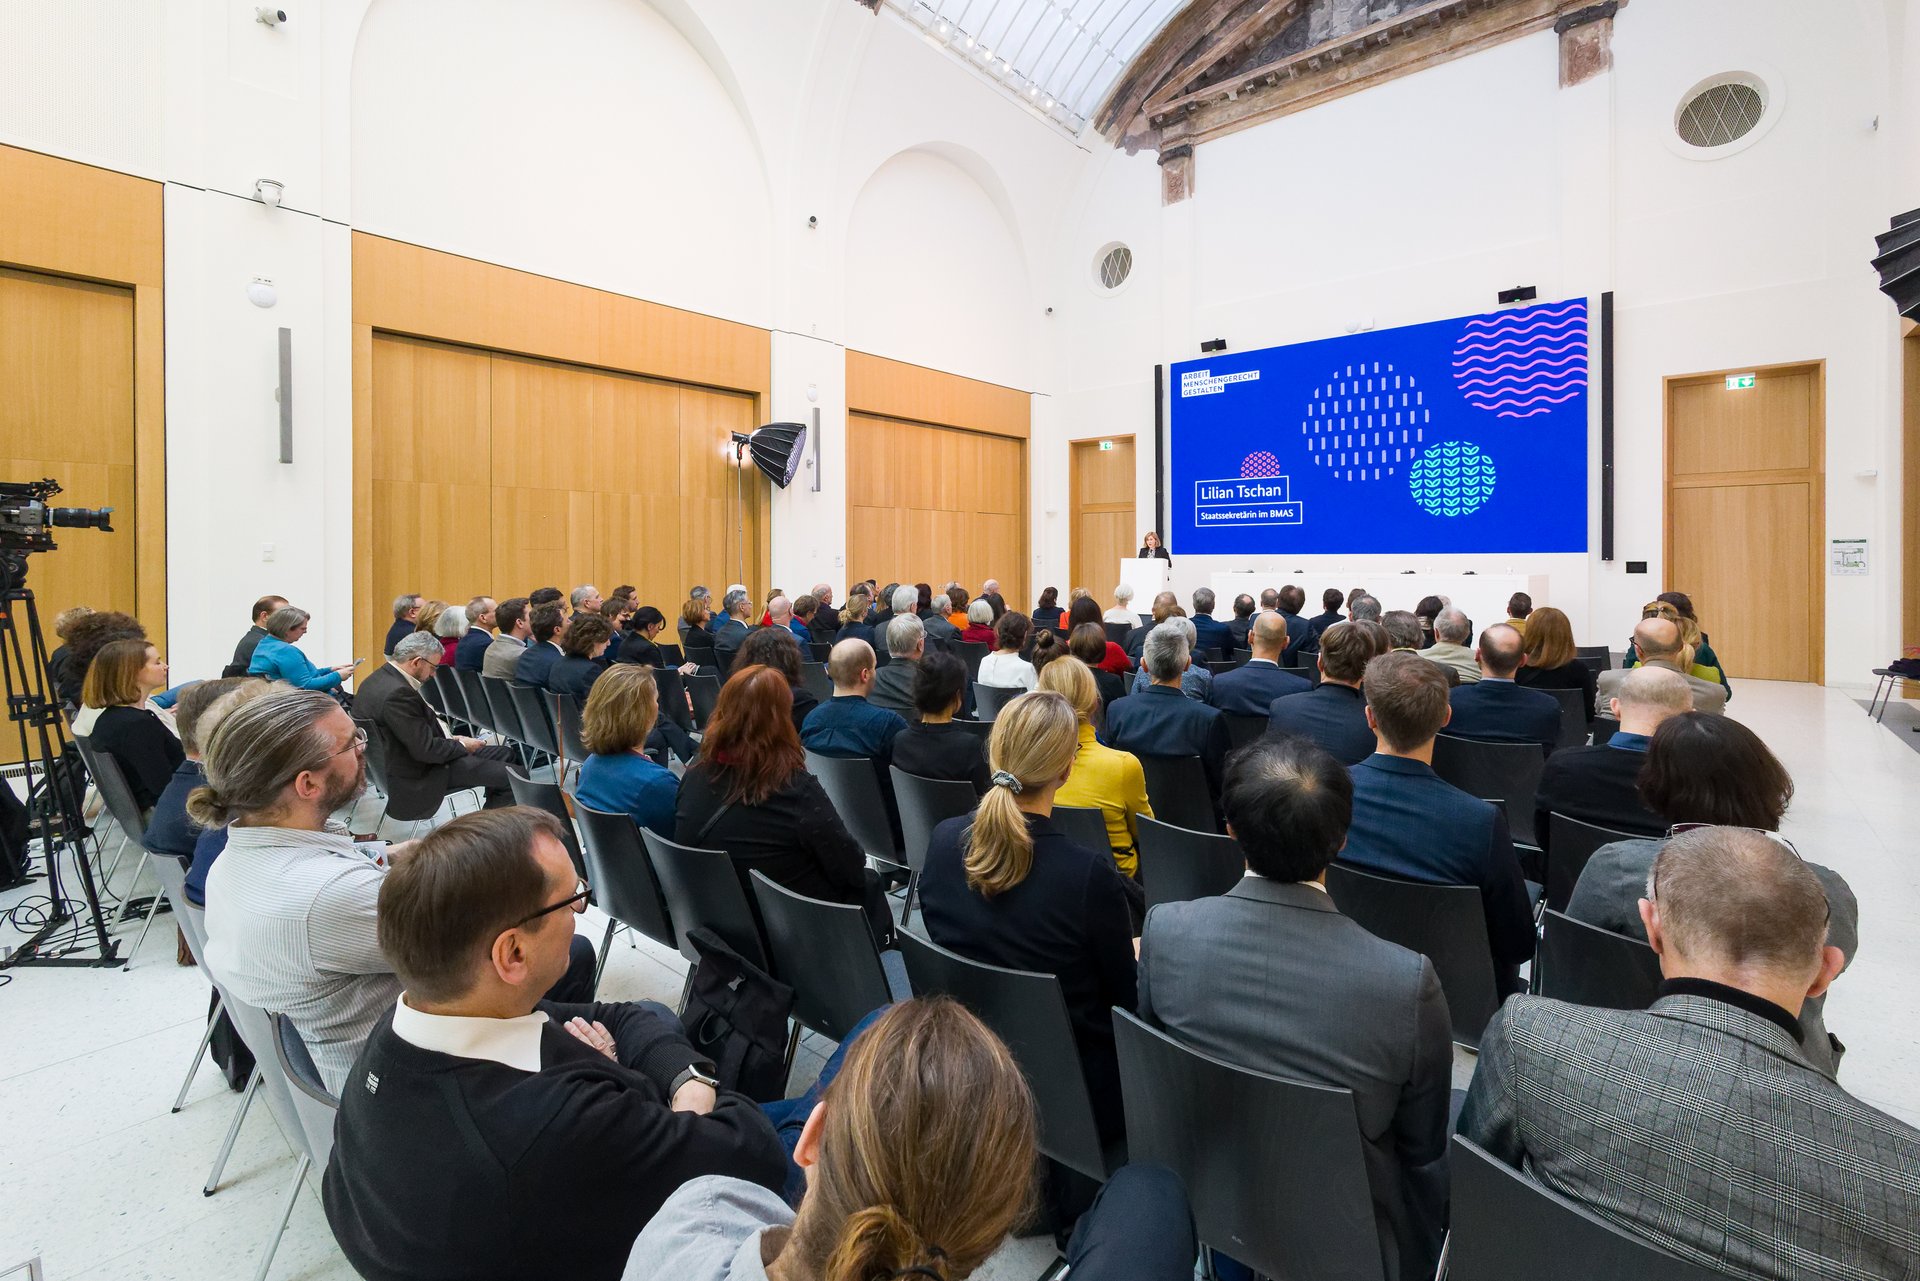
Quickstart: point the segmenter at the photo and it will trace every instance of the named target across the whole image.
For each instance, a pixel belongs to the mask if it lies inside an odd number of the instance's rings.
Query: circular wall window
[[[1134,257],[1129,247],[1123,244],[1113,243],[1103,248],[1097,257],[1095,267],[1096,278],[1101,288],[1108,291],[1118,290],[1130,277]]]
[[[1673,119],[1674,134],[1679,144],[1675,149],[1695,158],[1714,158],[1743,150],[1761,138],[1779,114],[1782,99],[1769,79],[1747,72],[1732,72],[1713,76],[1699,83],[1680,96]]]

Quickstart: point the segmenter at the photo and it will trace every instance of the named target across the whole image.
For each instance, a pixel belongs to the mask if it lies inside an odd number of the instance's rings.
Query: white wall
[[[1071,294],[1099,246],[1118,237],[1135,246],[1136,277],[1122,293],[1076,301],[1062,359],[1061,430],[1045,445],[1061,468],[1065,439],[1141,427],[1140,526],[1152,522],[1151,365],[1195,356],[1200,340],[1223,336],[1238,351],[1491,309],[1497,288],[1533,283],[1543,298],[1616,291],[1617,561],[1598,561],[1597,443],[1590,555],[1525,557],[1289,557],[1279,576],[1335,568],[1547,572],[1583,639],[1618,644],[1662,579],[1663,376],[1800,359],[1828,362],[1827,533],[1873,539],[1875,567],[1869,578],[1827,578],[1827,680],[1847,685],[1895,649],[1899,515],[1895,319],[1866,265],[1874,234],[1897,207],[1893,177],[1913,169],[1910,88],[1887,26],[1912,2],[1852,3],[1811,32],[1805,7],[1782,0],[1695,0],[1623,9],[1614,26],[1615,71],[1574,89],[1558,89],[1556,37],[1543,33],[1200,146],[1193,199],[1163,210],[1153,166],[1117,155],[1090,161],[1056,252],[1061,292]],[[1721,160],[1694,161],[1666,142],[1681,94],[1705,77],[1728,69],[1761,72],[1785,90],[1786,108],[1755,145]],[[1187,591],[1246,558],[1178,556],[1176,582]],[[1065,541],[1047,540],[1048,574],[1065,574]],[[1649,561],[1646,577],[1624,574],[1627,559]]]

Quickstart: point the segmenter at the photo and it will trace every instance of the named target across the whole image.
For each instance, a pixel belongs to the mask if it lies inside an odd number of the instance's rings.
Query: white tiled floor
[[[250,1278],[295,1161],[264,1106],[249,1117],[219,1193],[206,1199],[199,1190],[238,1099],[205,1067],[178,1116],[167,1111],[202,1026],[208,991],[198,971],[175,966],[173,930],[163,917],[128,971],[20,970],[0,992],[0,1269],[43,1254],[49,1281]],[[1839,691],[1764,682],[1737,682],[1731,713],[1755,728],[1791,768],[1798,791],[1785,828],[1805,855],[1846,875],[1861,901],[1862,952],[1828,999],[1828,1024],[1849,1046],[1840,1079],[1856,1096],[1920,1125],[1920,783],[1920,756],[1867,719],[1859,706]],[[300,1197],[271,1273],[275,1281],[350,1281],[310,1184]],[[609,999],[677,999],[685,968],[679,958],[642,940],[637,948],[617,942],[602,988]],[[983,1277],[1033,1278],[1053,1255],[1049,1242],[1012,1242]],[[819,1051],[804,1047],[797,1082],[818,1070]],[[590,912],[583,926],[597,942],[605,922]],[[130,947],[138,922],[122,931]],[[2,909],[22,895],[0,895]]]

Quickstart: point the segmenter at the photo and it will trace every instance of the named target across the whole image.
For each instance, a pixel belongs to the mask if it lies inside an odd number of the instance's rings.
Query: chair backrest
[[[463,703],[467,710],[470,723],[495,733],[500,733],[492,707],[480,683],[480,673],[458,667],[443,669],[452,672],[452,679],[459,689]]]
[[[1027,1078],[1035,1099],[1041,1132],[1039,1147],[1046,1156],[1102,1182],[1112,1173],[1099,1137],[1082,1066],[1059,980],[1054,975],[1007,969],[971,960],[904,930],[897,935],[913,990],[918,995],[945,994],[963,1003],[1005,1042]]]
[[[750,876],[764,926],[773,976],[795,989],[793,1017],[806,1027],[837,1042],[843,1040],[864,1017],[891,1002],[891,994],[864,909],[858,905],[826,902],[797,894],[755,871]]]
[[[1458,1134],[1450,1141],[1451,1229],[1447,1254],[1449,1281],[1513,1281],[1517,1278],[1553,1277],[1577,1281],[1711,1281],[1724,1275],[1677,1258],[1531,1179]]]
[[[1233,670],[1239,665],[1234,661],[1230,659],[1208,658],[1205,662],[1205,666],[1209,672],[1215,675],[1223,674]]]
[[[1542,916],[1543,933],[1533,965],[1534,985],[1538,994],[1580,1005],[1621,1010],[1646,1010],[1657,998],[1663,977],[1658,956],[1647,943],[1573,919],[1549,908]]]
[[[719,696],[720,676],[704,670],[685,678],[685,686],[692,709],[692,721],[699,729],[704,730],[711,716]]]
[[[584,707],[582,701],[576,696],[564,694],[556,697],[561,742],[565,750],[566,758],[576,764],[582,763],[590,753],[584,743]]]
[[[1597,716],[1589,726],[1591,734],[1591,744],[1595,746],[1607,745],[1619,728],[1619,722],[1611,717]]]
[[[1226,835],[1193,831],[1145,816],[1138,818],[1140,874],[1149,908],[1161,903],[1185,901],[1224,894],[1240,881],[1246,872],[1245,856],[1235,839]]]
[[[1598,826],[1557,813],[1550,813],[1545,875],[1545,906],[1555,911],[1564,911],[1586,865],[1598,849],[1613,842],[1640,839],[1633,834]]]
[[[75,741],[106,807],[129,841],[138,846],[142,844],[145,826],[140,807],[133,795],[115,757],[109,752],[93,750],[90,741],[76,737]]]
[[[219,991],[224,1011],[257,1063],[260,1073],[260,1089],[283,1132],[290,1140],[297,1137],[312,1156],[312,1141],[306,1121],[294,1101],[294,1086],[281,1066],[273,1022],[268,1013],[235,997],[220,975],[209,968],[204,971]],[[327,1131],[330,1153],[331,1127]]]
[[[1482,1033],[1499,1005],[1483,904],[1478,887],[1423,884],[1382,876],[1337,861],[1328,868],[1326,886],[1339,909],[1371,933],[1425,955],[1433,963],[1449,1006],[1455,1043],[1477,1049]]]
[[[515,804],[541,809],[552,815],[561,824],[563,841],[578,874],[586,876],[590,883],[594,880],[588,873],[572,816],[568,808],[565,795],[555,783],[530,779],[510,767],[509,782]]]
[[[964,720],[956,717],[952,724],[982,740],[983,744],[991,738],[992,722],[973,720]]]
[[[704,666],[717,666],[716,653],[712,643],[699,641],[689,638],[684,645],[686,660]]]
[[[448,696],[447,689],[438,679],[439,673],[437,668],[434,676],[422,684],[419,692],[422,698],[436,714],[445,717],[458,714],[449,708],[447,701]]]
[[[948,650],[960,657],[966,666],[969,681],[977,680],[978,671],[981,663],[985,656],[992,651],[992,646],[985,642],[969,642],[955,639],[946,642]]]
[[[917,873],[923,870],[932,830],[945,820],[971,814],[977,806],[978,797],[971,782],[928,779],[905,772],[897,766],[890,766],[891,781],[899,808],[903,838],[903,853],[908,867]]]
[[[1111,848],[1111,837],[1105,822],[1104,811],[1098,808],[1057,805],[1053,807],[1050,819],[1054,826],[1072,842],[1097,853]]]
[[[526,742],[533,748],[550,756],[559,757],[561,753],[553,712],[553,696],[545,690],[515,682],[509,686],[511,696],[519,715]]]
[[[1561,705],[1560,735],[1555,749],[1586,745],[1589,731],[1584,692],[1579,690],[1559,689],[1546,690],[1557,698]]]
[[[457,671],[453,666],[444,664],[437,668],[432,679],[426,684],[439,692],[442,708],[449,719],[470,728],[477,723],[473,714],[466,704],[464,688],[459,681]]]
[[[656,683],[658,711],[660,717],[671,722],[690,733],[696,728],[688,703],[685,678],[676,666],[665,666],[651,669]]]
[[[629,814],[603,812],[576,802],[588,880],[595,890],[595,904],[611,918],[670,948],[678,948],[681,942],[674,931],[664,897],[637,825]]]
[[[816,640],[808,643],[807,647],[812,661],[818,664],[825,664],[830,656],[833,642]]]
[[[972,687],[976,720],[985,724],[994,721],[1007,704],[1027,691],[1023,688],[980,685],[976,682]]]
[[[1197,831],[1214,832],[1218,830],[1210,784],[1200,758],[1196,756],[1173,757],[1138,754],[1144,773],[1147,793],[1155,815],[1163,821]]]
[[[1612,659],[1609,647],[1604,645],[1597,646],[1576,646],[1576,659],[1598,672],[1610,670],[1612,666]]]
[[[1127,637],[1133,629],[1127,623],[1109,622],[1103,623],[1107,638],[1110,643],[1124,645]]]
[[[844,824],[869,857],[904,865],[902,852],[896,847],[877,771],[871,757],[829,757],[807,750],[805,754],[806,769],[818,779]]]
[[[1243,666],[1252,660],[1252,652],[1250,648],[1238,647],[1231,650],[1229,656],[1234,662],[1236,666]]]
[[[515,742],[530,743],[522,725],[517,705],[511,691],[511,683],[504,678],[482,675],[478,677],[480,691],[491,712],[496,730]]]
[[[148,857],[169,903],[173,905],[175,918],[197,964],[205,965],[201,959],[205,946],[204,922],[201,914],[190,914],[186,909],[192,906],[185,893],[185,871],[178,859],[170,855],[148,851]]]
[[[1126,1117],[1130,1161],[1167,1165],[1184,1180],[1200,1240],[1259,1273],[1295,1281],[1380,1281],[1385,1273],[1351,1090],[1296,1082],[1226,1063],[1183,1044],[1129,1012],[1116,1009],[1114,1023]]]
[[[1480,799],[1503,802],[1512,839],[1527,844],[1536,844],[1534,828],[1535,799],[1546,759],[1537,743],[1488,742],[1440,734],[1435,743],[1432,768],[1441,779]]]
[[[822,663],[814,662],[801,663],[802,687],[813,695],[817,701],[824,702],[833,697],[833,684]]]
[[[724,851],[683,846],[642,828],[640,832],[679,949],[684,958],[698,965],[699,953],[687,936],[691,930],[703,926],[713,931],[745,959],[764,969],[766,960],[758,922],[730,857]]]
[[[304,1042],[290,1019],[282,1013],[269,1015],[276,1062],[290,1089],[291,1101],[314,1166],[324,1171],[332,1149],[338,1101],[325,1087]]]
[[[1237,749],[1264,736],[1270,725],[1269,716],[1227,712],[1222,714],[1228,730],[1231,747]]]

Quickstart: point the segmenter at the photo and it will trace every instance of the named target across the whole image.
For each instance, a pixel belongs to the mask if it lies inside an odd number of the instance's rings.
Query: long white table
[[[1508,618],[1507,603],[1515,591],[1529,594],[1535,606],[1550,605],[1548,575],[1402,574],[1337,570],[1315,570],[1307,577],[1285,572],[1225,572],[1212,574],[1210,583],[1218,599],[1216,617],[1229,617],[1233,598],[1243,592],[1258,599],[1261,591],[1295,581],[1308,593],[1303,615],[1310,617],[1321,612],[1320,592],[1329,587],[1338,587],[1344,592],[1360,586],[1381,601],[1384,610],[1411,609],[1428,594],[1446,597],[1472,620],[1475,631]]]

